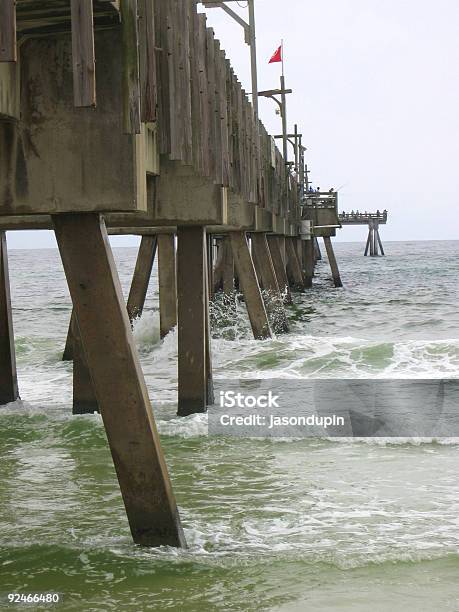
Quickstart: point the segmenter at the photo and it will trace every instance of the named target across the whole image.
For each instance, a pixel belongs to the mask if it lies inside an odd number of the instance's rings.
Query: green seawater
[[[176,333],[159,341],[157,279],[154,271],[145,314],[136,324],[134,332],[189,546],[187,550],[141,548],[133,546],[100,415],[72,416],[71,364],[60,361],[70,315],[70,301],[57,251],[10,251],[10,270],[21,400],[0,409],[0,608],[8,609],[7,593],[59,592],[61,603],[40,609],[96,611],[114,610],[241,611],[459,611],[459,439],[284,440],[239,439],[207,436],[207,415],[176,418]],[[215,378],[455,378],[459,376],[459,242],[386,243],[387,258],[363,258],[361,244],[338,244],[336,248],[345,290],[333,289],[326,260],[319,264],[314,289],[294,298],[290,333],[262,343],[252,340],[244,306],[237,300],[212,307]],[[115,253],[123,288],[127,294],[137,250],[117,249]]]

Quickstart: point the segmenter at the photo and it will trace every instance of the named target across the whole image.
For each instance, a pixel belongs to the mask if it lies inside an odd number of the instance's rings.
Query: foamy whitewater
[[[207,415],[176,418],[177,333],[159,340],[157,279],[155,270],[144,317],[135,323],[134,332],[189,545],[188,551],[140,549],[133,547],[100,416],[71,417],[71,364],[61,362],[71,307],[57,250],[10,251],[10,270],[21,401],[0,409],[0,593],[57,591],[62,594],[61,610],[242,610],[322,611],[459,610],[459,439],[257,440],[207,436]],[[459,374],[459,242],[386,243],[387,258],[363,258],[363,244],[338,244],[336,249],[345,289],[332,289],[327,262],[320,262],[314,289],[296,297],[289,311],[291,333],[262,342],[252,340],[244,305],[235,296],[227,302],[218,301],[212,306],[214,377],[219,378],[457,378]],[[115,254],[123,286],[127,295],[137,250],[117,249]]]

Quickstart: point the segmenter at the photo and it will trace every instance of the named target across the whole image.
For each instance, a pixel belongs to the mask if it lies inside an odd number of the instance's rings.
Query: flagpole
[[[281,51],[282,69],[282,75],[284,78],[284,41],[282,38],[281,43]]]

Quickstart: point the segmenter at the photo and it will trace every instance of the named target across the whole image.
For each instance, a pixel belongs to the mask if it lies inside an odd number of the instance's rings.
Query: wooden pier
[[[244,298],[255,339],[271,338],[274,323],[264,294],[276,300],[277,333],[288,331],[287,305],[293,291],[310,287],[317,255],[316,237],[323,236],[337,287],[341,284],[331,241],[337,227],[337,194],[305,195],[304,153],[296,149],[296,165],[289,165],[261,123],[217,38],[193,0],[0,0],[0,404],[18,399],[5,232],[10,230],[51,229],[55,232],[74,308],[63,358],[74,361],[74,413],[101,411],[134,542],[141,545],[186,545],[131,329],[131,321],[142,314],[154,259],[158,257],[162,338],[176,325],[178,329],[178,415],[203,412],[213,400],[209,299],[216,289],[231,292],[237,281]],[[124,302],[108,238],[108,234],[133,234],[142,238],[128,302]]]
[[[339,214],[339,221],[341,226],[352,225],[368,225],[369,230],[364,255],[367,256],[368,254],[373,257],[376,257],[380,255],[384,256],[385,254],[379,231],[379,226],[387,224],[388,216],[388,210],[380,211],[379,210],[374,213],[368,212],[361,213],[357,211],[349,213],[343,212]]]

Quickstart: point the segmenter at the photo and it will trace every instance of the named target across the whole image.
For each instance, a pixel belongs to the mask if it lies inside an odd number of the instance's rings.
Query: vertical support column
[[[371,224],[370,229],[370,256],[373,257],[374,257],[375,253],[374,242],[375,244],[374,231],[373,224]]]
[[[207,281],[206,239],[205,228],[201,226],[179,226],[177,231],[178,239],[177,264],[178,314],[178,415],[183,416],[206,411],[207,399],[206,329]]]
[[[208,284],[208,289],[209,299],[213,298],[214,292],[214,259],[213,238],[211,234],[207,234],[206,243],[207,251],[207,262]]]
[[[96,105],[95,47],[94,40],[93,7],[92,2],[85,0],[71,0],[72,55],[73,71],[74,103],[76,107],[91,107]]]
[[[234,259],[231,247],[230,237],[225,236],[222,242],[221,247],[223,249],[222,260],[223,293],[230,294],[234,291],[235,285],[234,279],[235,281]]]
[[[380,240],[379,228],[376,232],[377,240],[378,241],[382,257],[383,256],[385,256],[385,254],[381,239]]]
[[[313,238],[314,242],[315,252],[316,261],[320,261],[322,260],[322,256],[319,243],[317,237],[315,237]]]
[[[252,236],[252,242],[253,254],[255,255],[257,264],[256,266],[258,273],[261,278],[263,286],[265,290],[271,298],[270,302],[267,309],[272,319],[274,330],[280,332],[288,332],[289,327],[273,264],[265,233],[254,233]]]
[[[287,265],[287,271],[292,287],[297,290],[302,290],[304,287],[304,280],[303,275],[300,264],[298,260],[297,253],[296,249],[293,243],[293,237],[286,237]]]
[[[230,239],[235,265],[247,308],[253,332],[255,339],[264,339],[271,338],[271,332],[267,315],[249,248],[245,232],[230,232]]]
[[[324,236],[323,240],[325,245],[330,266],[332,273],[334,283],[335,287],[343,287],[338,267],[331,240],[330,236]]]
[[[73,331],[74,311],[72,307],[71,316],[68,329],[65,347],[63,352],[62,361],[73,361]]]
[[[206,383],[207,405],[213,405],[215,401],[214,393],[212,361],[211,340],[210,310],[209,306],[210,296],[209,285],[211,276],[207,273],[205,276],[206,283],[205,292],[205,340],[206,362]],[[205,259],[209,266],[209,257],[205,253]]]
[[[6,234],[4,231],[0,231],[0,405],[16,401],[19,397],[15,352],[11,302],[7,251]]]
[[[370,250],[371,240],[371,227],[369,227],[369,231],[364,254],[365,257],[368,256],[369,248]]]
[[[16,31],[16,0],[1,0],[0,5],[0,62],[15,62],[17,58]]]
[[[314,275],[315,257],[314,246],[313,239],[309,239],[304,241],[304,252],[305,274],[305,288],[312,288],[312,284]]]
[[[53,215],[55,232],[95,390],[106,431],[133,537],[135,543],[146,546],[185,546],[185,541],[146,387],[124,302],[121,288],[103,219],[96,213]]]
[[[287,274],[287,263],[286,242],[286,238],[284,235],[280,235],[279,237],[278,235],[278,241],[281,255],[284,266],[285,271]]]
[[[282,256],[279,237],[274,235],[268,235],[267,237],[269,249],[276,276],[281,294],[285,296],[285,301],[288,305],[292,303],[292,298],[289,284],[283,257]]]
[[[72,342],[73,376],[73,408],[72,412],[74,415],[83,414],[90,414],[100,411],[95,393],[90,371],[87,364],[87,360],[81,338],[81,336],[75,314],[73,312],[71,320],[72,334],[71,332]]]
[[[158,267],[159,289],[160,317],[160,335],[163,339],[177,324],[177,289],[176,268],[175,245],[175,238],[174,234],[158,234]]]
[[[147,235],[142,237],[135,268],[127,304],[127,310],[131,322],[142,315],[147,293],[157,248],[157,237],[153,235]]]

